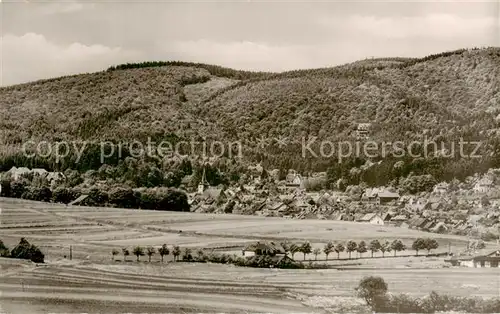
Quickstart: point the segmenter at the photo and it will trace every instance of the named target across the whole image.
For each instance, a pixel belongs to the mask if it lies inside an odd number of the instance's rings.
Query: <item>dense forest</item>
[[[228,184],[240,181],[250,165],[260,162],[266,170],[278,169],[282,177],[291,168],[303,173],[327,172],[330,186],[339,187],[364,182],[368,185],[396,185],[408,177],[429,174],[437,181],[459,179],[500,165],[498,135],[500,119],[500,48],[460,49],[419,59],[403,58],[368,59],[330,68],[273,73],[240,71],[213,65],[173,61],[164,61],[117,65],[101,72],[71,76],[0,88],[0,171],[6,171],[13,166],[40,167],[48,170],[73,171],[93,177],[139,186],[159,186],[180,187],[183,183],[195,184],[200,177],[200,170],[206,159],[199,157],[202,148],[193,149],[184,145],[180,151],[167,157],[149,156],[135,157],[128,144],[102,161],[102,143],[160,142],[166,141],[172,145],[186,141],[212,143],[216,141],[241,143],[242,153],[239,157],[226,153],[210,160],[210,184]],[[317,138],[311,149],[318,152],[322,142],[356,141],[356,129],[360,123],[370,123],[369,139],[381,143],[400,141],[429,141],[443,146],[424,145],[417,148],[420,153],[427,149],[450,151],[452,143],[481,141],[480,147],[466,146],[465,152],[468,157],[473,151],[479,158],[434,154],[429,157],[394,156],[392,147],[383,155],[373,157],[358,153],[343,157],[303,155],[303,139]],[[57,142],[86,143],[81,155],[73,146],[65,147],[67,154],[59,159],[52,155],[27,157],[24,151],[29,140],[33,154],[38,143],[45,141],[54,148]]]

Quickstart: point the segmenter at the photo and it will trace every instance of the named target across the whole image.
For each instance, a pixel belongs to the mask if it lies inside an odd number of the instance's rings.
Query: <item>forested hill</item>
[[[212,65],[181,62],[151,62],[113,66],[102,72],[71,76],[0,88],[0,132],[3,149],[4,167],[25,162],[18,158],[23,141],[31,138],[51,141],[72,140],[100,141],[167,140],[174,142],[193,139],[240,140],[244,145],[244,164],[262,162],[266,167],[286,169],[293,168],[303,171],[324,171],[338,164],[333,158],[299,158],[301,139],[313,136],[334,141],[352,139],[358,124],[370,122],[370,139],[385,141],[422,139],[423,135],[439,142],[451,142],[463,137],[467,139],[483,139],[495,144],[500,112],[500,48],[486,48],[446,52],[419,59],[403,58],[389,58],[369,59],[331,68],[292,71],[281,73],[258,73],[234,70]],[[442,161],[432,166],[437,176],[449,177],[496,165],[496,157],[488,157],[478,161],[455,161],[451,170],[448,164],[445,171]],[[354,166],[360,167],[366,160],[350,160],[333,173],[345,175],[348,168]],[[76,167],[71,159],[63,163],[43,162],[48,167]],[[81,170],[98,167],[94,157],[90,156]],[[257,141],[260,137],[269,139],[269,146],[264,149],[256,148]],[[272,145],[275,138],[287,138],[287,146]],[[422,168],[421,163],[410,167],[401,174]],[[385,166],[385,171],[394,165],[395,159]],[[404,159],[406,164],[422,162]]]

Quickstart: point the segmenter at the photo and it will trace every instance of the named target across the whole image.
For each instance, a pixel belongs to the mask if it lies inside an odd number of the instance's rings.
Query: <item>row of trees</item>
[[[128,256],[135,255],[138,261],[140,261],[140,257],[147,255],[150,263],[153,255],[157,253],[160,255],[162,263],[164,260],[164,256],[172,254],[174,258],[174,262],[178,260],[181,254],[186,258],[192,257],[192,252],[190,248],[186,248],[183,250],[178,246],[174,246],[170,249],[167,244],[163,244],[160,248],[156,248],[151,246],[147,247],[138,246],[134,247],[131,251],[127,248],[122,248],[120,253],[120,251],[114,248],[111,253],[112,255],[112,260],[114,261],[116,256],[121,253],[124,257],[124,261],[126,261]],[[203,254],[203,250],[198,250],[198,255]]]
[[[247,258],[233,254],[218,253],[212,252],[208,254],[202,249],[199,249],[194,253],[192,249],[188,248],[181,249],[180,247],[175,245],[170,248],[165,243],[159,248],[155,248],[151,246],[147,247],[136,246],[131,251],[127,248],[122,248],[121,252],[115,248],[111,252],[113,262],[115,257],[121,253],[124,257],[124,261],[127,261],[128,255],[135,255],[138,263],[140,261],[140,257],[147,255],[150,263],[153,255],[158,254],[161,256],[161,262],[164,263],[164,256],[172,255],[174,262],[180,261],[187,262],[196,262],[205,263],[207,262],[223,264],[232,264],[237,266],[267,268],[295,268],[319,268],[316,266],[311,264],[307,265],[291,260],[278,260],[269,255],[265,255],[255,256],[251,258]]]
[[[16,247],[11,250],[4,244],[2,240],[0,240],[0,257],[6,257],[24,259],[30,260],[36,263],[44,263],[44,255],[39,248],[35,245],[31,244],[24,238],[21,238],[19,243]]]
[[[371,258],[377,252],[381,252],[384,258],[386,253],[394,252],[394,257],[399,252],[407,250],[406,245],[401,240],[397,239],[391,242],[387,241],[381,241],[374,239],[368,245],[364,240],[357,243],[355,241],[351,240],[344,244],[340,242],[336,244],[331,241],[326,244],[322,249],[318,248],[313,248],[309,241],[302,244],[291,243],[283,242],[282,245],[286,252],[291,254],[293,259],[296,253],[302,253],[305,259],[307,254],[312,254],[316,257],[323,252],[326,256],[327,261],[330,254],[336,253],[339,260],[341,252],[347,252],[350,259],[353,252],[357,252],[361,258],[364,253],[371,251]],[[411,248],[416,251],[417,257],[420,250],[427,250],[429,255],[430,251],[439,247],[438,243],[435,239],[427,238],[418,238],[413,243]]]
[[[134,190],[130,188],[120,187],[108,188],[96,188],[86,189],[62,187],[58,187],[53,190],[46,186],[37,186],[32,184],[32,182],[23,179],[15,181],[8,179],[1,180],[1,196],[48,202],[61,203],[67,204],[84,194],[88,196],[79,204],[87,206],[112,206],[126,208],[137,208],[158,210],[181,211],[189,211],[190,207],[188,203],[186,192],[173,188],[165,188]]]
[[[316,257],[323,252],[326,256],[326,260],[328,260],[329,255],[335,252],[339,260],[341,252],[347,252],[351,258],[351,252],[357,252],[361,258],[362,254],[371,251],[371,258],[375,253],[380,251],[384,257],[386,253],[394,252],[394,257],[399,252],[407,250],[406,246],[401,240],[396,239],[391,242],[387,241],[381,241],[374,239],[367,245],[365,241],[356,242],[352,240],[348,241],[345,245],[340,242],[336,244],[331,241],[326,244],[323,249],[317,248],[313,248],[309,242],[305,242],[301,244],[295,243],[282,242],[281,244],[284,249],[286,254],[290,253],[294,259],[296,253],[302,253],[305,261],[307,254],[312,254]],[[152,256],[158,253],[161,257],[162,263],[165,256],[172,254],[176,262],[182,254],[183,260],[192,258],[192,250],[188,248],[181,249],[180,247],[175,245],[169,248],[167,244],[163,244],[160,248],[136,246],[131,251],[127,248],[122,248],[121,252],[116,249],[112,249],[112,261],[119,253],[123,254],[125,261],[129,255],[135,255],[139,262],[141,256],[147,255],[150,263]],[[417,257],[420,250],[427,250],[429,255],[430,251],[439,247],[438,243],[435,239],[427,238],[417,238],[413,243],[411,248],[416,251]],[[196,253],[199,258],[203,257],[205,253],[201,248]]]

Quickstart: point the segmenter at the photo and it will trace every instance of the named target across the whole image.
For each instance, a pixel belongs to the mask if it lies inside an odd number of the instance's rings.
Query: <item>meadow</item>
[[[328,241],[361,241],[402,239],[409,247],[413,238],[430,236],[437,239],[441,246],[437,251],[457,250],[465,247],[467,239],[457,236],[432,234],[396,227],[323,220],[297,220],[248,216],[202,214],[69,206],[0,198],[1,217],[0,238],[11,248],[23,237],[40,247],[46,256],[46,265],[36,267],[32,264],[6,259],[0,262],[2,277],[0,302],[5,311],[21,310],[32,313],[55,312],[85,312],[105,311],[110,313],[129,312],[219,312],[234,313],[243,311],[300,313],[313,312],[317,313],[367,310],[354,295],[354,288],[362,277],[370,275],[381,275],[388,283],[390,292],[402,292],[414,295],[425,295],[433,290],[452,295],[493,297],[498,295],[500,284],[498,280],[491,280],[494,269],[443,268],[445,258],[414,256],[369,259],[337,260],[336,253],[330,256],[332,266],[339,265],[338,269],[312,270],[255,269],[228,265],[172,262],[169,255],[162,264],[157,253],[149,263],[146,255],[137,263],[134,255],[125,260],[121,253],[112,259],[111,250],[140,245],[145,246],[178,245],[182,248],[203,249],[208,252],[213,250],[238,254],[245,245],[256,240],[293,241],[310,241],[314,247],[321,247]],[[300,261],[304,257],[299,253],[294,257]],[[69,260],[70,246],[73,259]],[[306,259],[314,259],[311,253]]]

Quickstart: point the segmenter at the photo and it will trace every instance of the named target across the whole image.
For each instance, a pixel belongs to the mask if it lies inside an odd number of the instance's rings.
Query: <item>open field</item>
[[[170,263],[159,265],[143,263],[141,267],[136,264],[127,265],[117,264],[113,265],[95,264],[83,265],[53,264],[45,267],[19,268],[2,276],[0,286],[2,293],[0,301],[5,311],[11,309],[11,313],[19,313],[22,308],[26,313],[61,312],[69,313],[94,312],[118,313],[122,312],[179,313],[209,312],[228,313],[255,312],[280,313],[337,313],[339,306],[347,307],[352,306],[363,308],[359,299],[354,298],[354,287],[364,275],[380,275],[388,282],[390,291],[397,293],[402,292],[420,296],[434,290],[439,292],[463,296],[474,295],[489,297],[497,297],[500,287],[498,280],[492,280],[491,269],[414,269],[350,270],[346,271],[332,270],[288,270],[243,268],[227,265]]]
[[[61,249],[69,250],[69,245],[73,245],[74,253],[85,255],[89,260],[96,261],[109,260],[111,249],[138,245],[147,246],[159,246],[164,243],[186,247],[225,250],[237,253],[248,243],[256,240],[293,241],[310,241],[314,246],[321,247],[329,241],[365,240],[368,244],[371,239],[387,240],[402,239],[408,247],[415,238],[428,236],[436,238],[440,244],[440,251],[456,250],[465,247],[466,239],[458,236],[432,234],[419,231],[388,226],[321,220],[298,220],[251,216],[164,212],[144,210],[128,210],[113,208],[98,208],[57,205],[9,199],[0,199],[1,217],[0,235],[5,242],[12,245],[23,236],[45,248],[48,260],[61,258]],[[346,258],[348,253],[341,253],[340,258]],[[410,250],[405,254],[414,254]],[[319,259],[326,258],[320,254]]]
[[[116,313],[127,312],[222,312],[226,313],[257,312],[287,313],[338,312],[343,308],[360,308],[366,310],[354,295],[354,287],[363,276],[380,275],[387,281],[391,292],[403,292],[415,295],[424,295],[433,290],[454,295],[499,296],[500,282],[497,269],[469,269],[443,268],[443,258],[418,256],[390,258],[336,260],[336,254],[330,255],[331,263],[340,269],[314,270],[290,270],[245,268],[228,265],[173,263],[169,255],[162,264],[158,255],[154,256],[150,264],[144,256],[138,264],[133,256],[128,257],[127,263],[120,254],[111,262],[111,250],[115,248],[168,244],[229,252],[240,254],[245,244],[258,239],[300,241],[308,240],[316,247],[321,247],[328,241],[364,240],[368,242],[372,239],[389,240],[400,238],[409,245],[416,236],[429,236],[438,239],[441,247],[438,251],[458,250],[465,246],[467,239],[456,236],[432,234],[387,226],[320,220],[297,220],[231,215],[218,215],[66,206],[0,198],[1,217],[0,238],[11,248],[24,236],[31,242],[39,246],[46,255],[47,266],[35,267],[32,263],[0,258],[1,312],[28,313],[63,312],[67,313],[96,312]],[[72,246],[73,260],[64,257]],[[300,261],[304,257],[299,253],[294,257]]]

